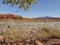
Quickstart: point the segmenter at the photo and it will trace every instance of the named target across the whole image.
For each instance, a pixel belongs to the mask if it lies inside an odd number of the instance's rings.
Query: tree
[[[19,8],[25,8],[23,9],[28,10],[31,4],[35,3],[37,1],[35,0],[3,0],[3,3],[6,4],[11,4],[11,6],[16,5],[18,5]]]

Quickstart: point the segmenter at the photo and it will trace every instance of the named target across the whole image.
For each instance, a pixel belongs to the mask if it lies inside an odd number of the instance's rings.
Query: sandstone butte
[[[20,16],[11,14],[0,14],[0,19],[14,19],[19,18],[17,19],[22,19],[24,17]]]

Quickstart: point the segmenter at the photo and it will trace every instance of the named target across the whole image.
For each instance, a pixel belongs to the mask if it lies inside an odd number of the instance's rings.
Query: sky
[[[36,17],[43,17],[47,16],[54,17],[60,17],[60,0],[36,0],[36,3],[35,4],[31,4],[30,8],[28,8],[30,9],[26,11],[23,9],[18,9],[17,5],[14,5],[12,8],[11,5],[7,4],[6,6],[6,4],[2,4],[2,0],[0,0],[0,14],[10,14],[21,15],[23,17],[33,18]]]

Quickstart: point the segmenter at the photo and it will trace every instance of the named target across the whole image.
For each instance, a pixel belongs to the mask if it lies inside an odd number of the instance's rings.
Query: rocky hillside
[[[22,19],[24,17],[16,15],[12,14],[0,14],[0,19]]]

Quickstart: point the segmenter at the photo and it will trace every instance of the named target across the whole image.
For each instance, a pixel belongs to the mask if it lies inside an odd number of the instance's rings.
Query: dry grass
[[[28,39],[29,36],[28,31],[24,30],[5,30],[5,32],[3,32],[3,36],[7,39],[9,39],[15,41],[23,40]]]
[[[47,40],[52,38],[53,39],[60,39],[60,30],[51,30],[44,28],[41,30],[36,30],[34,33],[35,38],[42,40]]]
[[[26,30],[5,30],[7,31],[3,32],[3,36],[7,39],[15,41],[24,40],[25,40],[31,37],[32,34],[33,36],[33,38],[41,40],[47,40],[52,38],[53,39],[60,39],[60,30],[51,30],[44,28],[40,30],[33,30],[32,33],[30,31]]]

